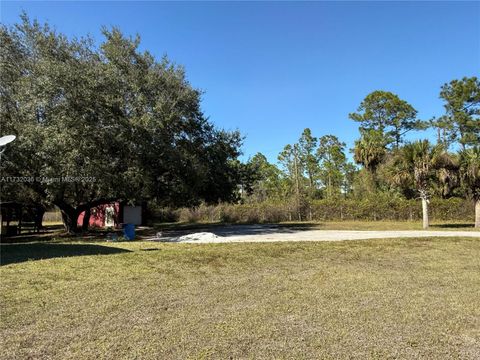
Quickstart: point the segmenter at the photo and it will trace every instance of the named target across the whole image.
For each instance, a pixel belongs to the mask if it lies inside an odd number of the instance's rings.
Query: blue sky
[[[177,63],[184,65],[192,85],[205,91],[202,109],[216,125],[228,129],[239,129],[246,137],[244,152],[246,158],[260,151],[273,162],[285,144],[295,142],[304,128],[309,126],[315,136],[335,134],[351,148],[358,135],[357,124],[348,119],[348,113],[355,111],[362,99],[370,92],[378,89],[392,91],[412,104],[419,112],[419,117],[426,119],[443,113],[442,103],[438,98],[440,87],[445,82],[465,76],[478,76],[480,68],[480,2],[214,2],[17,2],[1,1],[1,21],[5,24],[14,24],[23,8],[33,18],[50,23],[59,31],[71,36],[90,34],[100,42],[100,26],[118,26],[125,34],[142,36],[142,46],[159,58],[165,53]],[[427,132],[409,136],[413,138],[433,136]]]

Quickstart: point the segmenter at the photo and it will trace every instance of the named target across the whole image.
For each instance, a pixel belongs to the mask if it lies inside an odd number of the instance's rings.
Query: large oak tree
[[[2,26],[0,30],[0,58],[2,71],[0,91],[2,132],[15,134],[19,138],[9,147],[7,160],[2,162],[3,175],[31,176],[38,180],[25,184],[43,200],[60,207],[67,231],[75,231],[78,215],[103,202],[114,200],[140,201],[150,199],[162,204],[191,205],[203,199],[209,202],[233,199],[238,177],[235,164],[241,141],[240,133],[218,130],[206,118],[200,108],[201,92],[188,83],[183,68],[174,65],[166,57],[158,61],[149,53],[139,51],[140,38],[127,38],[117,29],[103,29],[104,40],[98,47],[90,38],[70,39],[54,30],[23,15],[20,23],[10,28]]]

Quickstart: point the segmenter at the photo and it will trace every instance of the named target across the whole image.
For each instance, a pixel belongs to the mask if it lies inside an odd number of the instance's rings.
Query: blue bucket
[[[134,240],[135,236],[135,228],[134,224],[127,223],[126,225],[125,223],[123,228],[124,236],[129,240]]]

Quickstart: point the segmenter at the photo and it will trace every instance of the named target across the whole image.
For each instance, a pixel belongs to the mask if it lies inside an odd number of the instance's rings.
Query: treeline
[[[412,204],[415,199],[421,199],[423,224],[426,229],[429,222],[429,208],[441,203],[430,200],[452,198],[474,200],[476,210],[475,225],[480,228],[480,81],[475,77],[452,81],[441,88],[440,97],[444,102],[445,114],[427,121],[420,120],[414,107],[391,92],[374,91],[362,101],[356,112],[349,114],[350,119],[359,123],[359,137],[352,150],[355,164],[348,161],[346,144],[333,135],[315,137],[309,128],[304,130],[296,143],[287,145],[278,156],[278,166],[269,162],[260,152],[251,158],[246,165],[246,179],[241,187],[244,204],[280,202],[294,220],[314,220],[323,218],[394,219],[415,219],[416,215],[400,215],[402,204]],[[405,136],[411,131],[425,130],[431,126],[437,130],[437,142],[432,144],[428,140],[406,141]],[[365,214],[365,201],[373,200],[378,206],[371,208],[372,215]],[[449,212],[444,207],[444,215],[438,214],[438,209],[434,210],[437,218],[446,218]],[[455,211],[456,214],[468,214],[462,211]],[[410,210],[407,214],[418,214]],[[360,208],[360,216],[356,208]]]
[[[346,145],[334,135],[317,136],[306,128],[296,143],[285,146],[278,158],[278,166],[268,162],[265,156],[258,154],[245,163],[240,163],[242,137],[238,131],[225,131],[214,126],[201,111],[201,92],[187,81],[185,70],[167,58],[157,59],[147,51],[139,51],[140,37],[128,38],[115,28],[102,30],[104,39],[97,46],[91,37],[69,38],[44,24],[32,21],[24,14],[17,26],[0,26],[0,117],[2,134],[14,134],[18,138],[6,147],[1,162],[1,200],[33,204],[38,208],[59,207],[67,231],[76,232],[78,215],[85,211],[84,230],[88,227],[89,210],[100,204],[113,201],[150,204],[152,208],[191,208],[194,213],[200,204],[215,205],[229,209],[230,218],[234,220],[233,209],[271,207],[279,214],[271,219],[300,220],[331,218],[365,218],[370,211],[380,218],[394,209],[401,210],[388,202],[380,203],[376,211],[362,205],[365,199],[388,199],[403,204],[422,198],[424,222],[428,225],[428,202],[432,199],[473,199],[476,203],[476,225],[480,226],[480,152],[479,148],[480,84],[476,77],[452,81],[441,88],[440,96],[445,103],[445,115],[426,121],[419,120],[415,108],[391,92],[376,91],[367,96],[350,118],[359,124],[359,137],[353,150],[354,163],[348,161]],[[407,132],[428,128],[437,128],[437,144],[431,144],[427,141],[405,142]],[[406,218],[416,218],[417,211],[407,213]],[[33,181],[12,181],[8,179],[33,179]],[[266,221],[267,217],[262,215],[258,221]]]
[[[392,198],[385,196],[384,198],[372,197],[359,200],[346,198],[334,199],[323,199],[310,201],[300,210],[304,219],[314,221],[417,221],[422,219],[422,210],[418,205],[418,201],[414,199]],[[248,223],[270,223],[298,221],[298,210],[295,203],[264,201],[262,202],[248,202],[237,204],[224,203],[213,205],[202,204],[198,206],[185,208],[158,208],[154,210],[156,220],[166,222],[183,222],[188,223],[203,222]],[[459,198],[442,199],[434,197],[431,201],[431,219],[438,221],[464,221],[474,216],[474,202]]]

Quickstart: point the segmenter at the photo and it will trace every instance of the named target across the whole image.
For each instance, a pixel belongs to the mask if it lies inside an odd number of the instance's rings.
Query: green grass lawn
[[[1,359],[102,359],[241,358],[410,359],[478,359],[480,355],[480,240],[465,238],[433,238],[429,239],[381,240],[307,243],[167,244],[143,242],[124,243],[51,241],[44,243],[2,244],[1,291]]]

